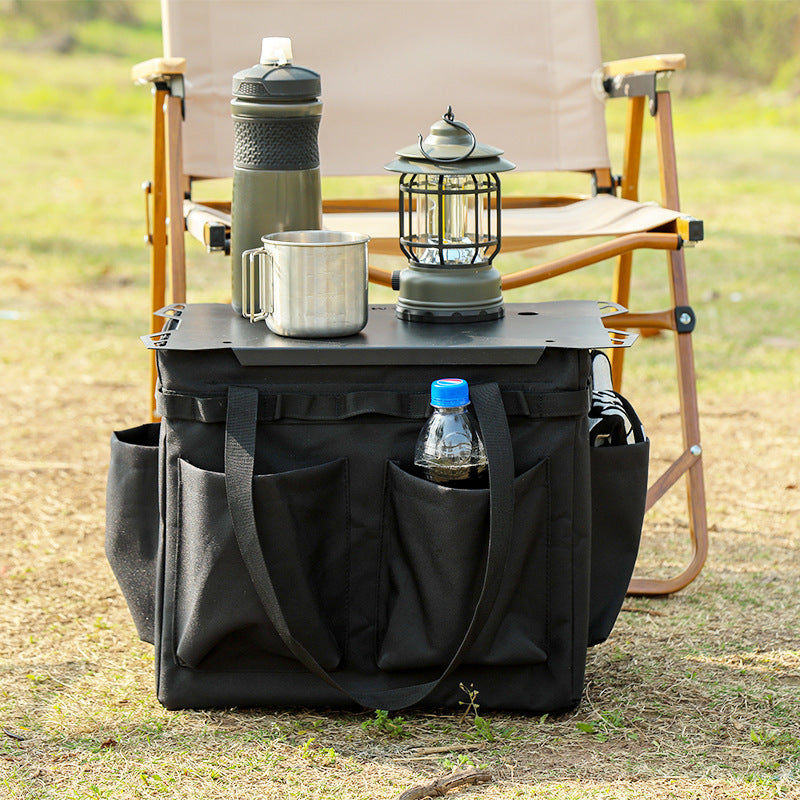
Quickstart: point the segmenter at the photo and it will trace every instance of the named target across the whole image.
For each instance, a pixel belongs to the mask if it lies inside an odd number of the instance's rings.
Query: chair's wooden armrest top
[[[131,71],[132,79],[135,84],[144,84],[154,82],[164,78],[173,77],[177,75],[184,75],[186,67],[186,59],[177,57],[160,57],[141,62],[133,66]]]
[[[659,54],[619,60],[604,63],[603,68],[604,77],[614,77],[620,75],[629,75],[639,73],[672,71],[686,68],[686,55],[679,53],[673,54]]]

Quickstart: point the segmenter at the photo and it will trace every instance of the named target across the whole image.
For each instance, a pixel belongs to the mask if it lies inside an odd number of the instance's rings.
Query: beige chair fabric
[[[195,176],[224,178],[232,173],[233,131],[230,117],[231,75],[258,62],[262,36],[289,36],[293,41],[294,63],[318,70],[322,79],[321,169],[325,175],[378,175],[397,149],[411,143],[452,105],[456,117],[470,124],[479,140],[502,148],[520,170],[587,170],[609,166],[603,105],[592,79],[601,62],[594,0],[447,0],[435,3],[413,0],[162,0],[164,55],[187,58],[187,111],[184,132],[184,173]]]
[[[590,237],[615,237],[659,228],[672,222],[680,215],[676,212],[651,203],[637,203],[603,193],[568,205],[546,208],[504,209],[502,218],[503,252],[530,248],[530,240],[535,238],[537,246]],[[371,255],[399,254],[397,213],[348,214],[348,212],[325,215],[324,228],[344,230],[361,230],[368,224],[371,237],[370,248]]]

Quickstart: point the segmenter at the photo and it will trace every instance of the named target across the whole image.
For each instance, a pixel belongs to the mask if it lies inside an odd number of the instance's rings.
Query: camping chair
[[[616,259],[610,300],[628,309],[633,252],[642,248],[666,251],[672,306],[664,311],[616,314],[611,319],[612,327],[673,331],[684,450],[648,490],[648,509],[685,476],[692,554],[689,566],[670,579],[632,579],[631,594],[666,594],[684,587],[699,574],[707,553],[707,527],[691,332],[695,324],[686,282],[685,247],[702,238],[702,222],[681,214],[667,77],[686,63],[682,55],[658,56],[601,64],[594,0],[497,0],[491,4],[469,0],[294,0],[287,2],[162,0],[164,56],[134,67],[135,81],[152,84],[155,101],[154,179],[147,184],[148,237],[152,245],[152,310],[165,305],[168,273],[171,303],[186,302],[184,230],[191,232],[211,250],[226,250],[230,229],[229,206],[217,203],[196,204],[192,199],[204,179],[232,175],[233,132],[229,108],[232,74],[258,61],[261,36],[288,36],[293,40],[295,63],[315,68],[322,76],[321,164],[324,175],[377,175],[396,150],[439,117],[448,104],[487,142],[500,145],[521,172],[586,172],[592,188],[584,195],[503,198],[503,251],[524,251],[545,244],[598,236],[601,240],[577,252],[503,276],[504,290],[537,282],[608,259]],[[370,233],[370,253],[399,255],[395,180],[382,198],[324,201],[325,228]],[[662,196],[660,205],[637,202],[643,122],[647,112],[654,117]],[[604,97],[627,97],[628,114],[621,176],[611,172],[604,115]],[[623,349],[611,352],[615,388],[622,386]],[[370,280],[389,286],[391,272],[371,265]]]

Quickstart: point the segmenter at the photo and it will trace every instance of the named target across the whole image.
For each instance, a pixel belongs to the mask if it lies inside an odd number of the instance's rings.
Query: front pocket
[[[300,668],[267,617],[240,553],[227,503],[224,474],[203,470],[179,460],[178,545],[175,587],[175,652],[178,663],[195,668],[219,670],[290,669]],[[259,539],[288,626],[294,635],[325,669],[332,670],[340,664],[346,639],[349,535],[347,459],[342,459],[322,465],[270,475],[256,475],[253,480],[253,503]]]
[[[387,670],[445,666],[455,653],[468,628],[479,596],[486,563],[489,532],[489,489],[452,489],[421,479],[392,463],[388,465],[383,528],[382,607],[382,635],[378,651],[378,666]],[[508,559],[501,588],[487,621],[464,659],[464,664],[509,665],[540,663],[546,660],[549,515],[549,487],[547,462],[540,463],[514,480],[514,521]]]

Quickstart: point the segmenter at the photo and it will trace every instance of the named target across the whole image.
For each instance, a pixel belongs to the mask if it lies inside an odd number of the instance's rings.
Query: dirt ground
[[[491,772],[492,783],[464,789],[464,797],[672,797],[683,798],[800,797],[800,646],[798,630],[800,575],[800,463],[796,421],[800,416],[799,395],[755,393],[747,398],[700,397],[711,541],[709,560],[699,579],[682,592],[665,599],[628,598],[612,638],[588,653],[585,699],[569,716],[539,719],[487,714],[488,729],[458,715],[405,714],[394,734],[365,715],[310,712],[165,712],[153,697],[152,648],[139,641],[103,552],[105,485],[110,432],[145,421],[146,363],[135,340],[118,346],[138,353],[128,363],[112,350],[100,372],[76,353],[61,353],[55,331],[39,344],[51,357],[32,361],[6,354],[0,401],[4,418],[0,467],[0,768],[0,793],[13,797],[395,797],[404,789],[455,769],[479,766]],[[641,557],[646,568],[684,557],[687,535],[681,490],[650,523]],[[676,412],[669,399],[656,397],[654,409],[640,409],[653,442],[671,441]],[[276,766],[255,785],[251,763],[233,757],[249,744]],[[214,759],[223,776],[212,782],[203,769]],[[171,776],[169,787],[155,791],[156,759],[160,777]],[[653,470],[666,458],[656,445]],[[25,341],[26,323],[19,322],[19,342]]]

